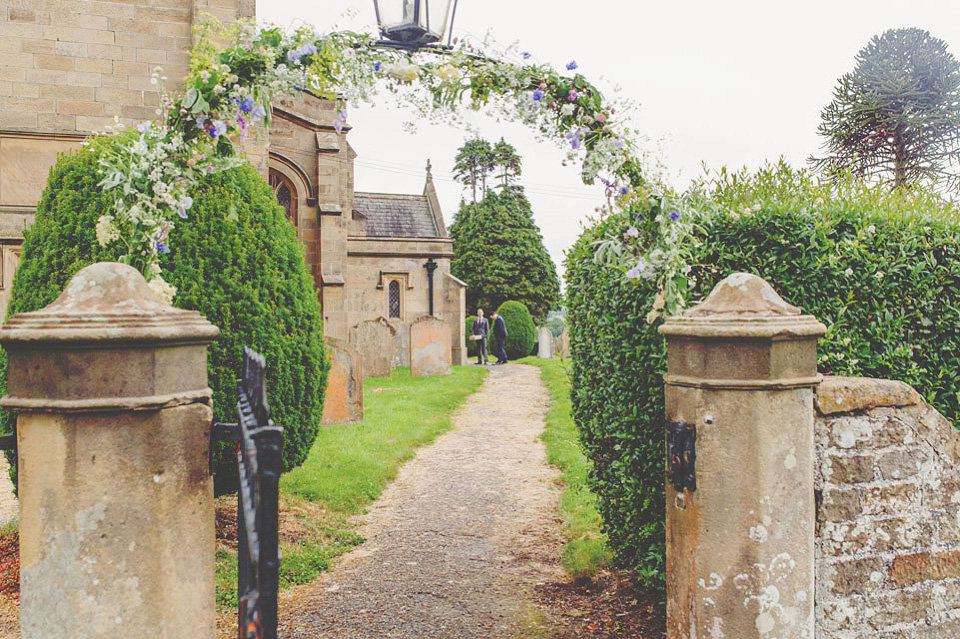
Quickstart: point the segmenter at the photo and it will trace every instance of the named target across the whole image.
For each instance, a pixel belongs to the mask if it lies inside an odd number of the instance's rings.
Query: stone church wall
[[[950,423],[905,383],[882,380],[828,377],[820,386],[817,398],[816,438],[817,456],[818,530],[816,540],[816,610],[817,636],[827,639],[945,639],[960,636],[960,435]]]

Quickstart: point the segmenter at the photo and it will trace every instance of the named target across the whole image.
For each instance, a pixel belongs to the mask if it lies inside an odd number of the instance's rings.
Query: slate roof
[[[366,235],[374,237],[440,237],[435,218],[425,195],[408,195],[354,192],[354,207],[357,213],[366,218]]]

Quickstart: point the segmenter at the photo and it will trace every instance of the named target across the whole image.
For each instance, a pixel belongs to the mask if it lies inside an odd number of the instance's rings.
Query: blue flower
[[[249,113],[252,111],[254,104],[253,98],[248,96],[241,102],[240,107],[241,111],[245,113]]]
[[[570,62],[566,65],[566,69],[569,70],[574,70],[578,68],[578,64],[575,60]]]
[[[530,58],[532,54],[526,51],[522,51],[524,52],[521,52],[521,55],[524,60],[526,60]]]
[[[621,187],[619,191],[620,196],[621,195],[625,195],[628,191],[628,188],[626,187]]]
[[[196,116],[195,121],[198,127],[203,128],[205,123],[206,122],[208,118],[205,116]]]
[[[258,104],[253,107],[251,114],[252,118],[257,121],[261,120],[266,114],[265,108]]]
[[[680,214],[677,210],[672,210],[668,215],[668,217],[671,221],[675,221],[680,218]]]
[[[150,121],[143,121],[137,126],[137,130],[142,133],[143,133],[150,129],[152,122]]]
[[[301,56],[299,49],[294,49],[296,50],[291,50],[287,52],[287,57],[290,62],[297,62]]]
[[[380,61],[376,61],[374,64],[374,70],[376,71],[380,71],[382,64],[382,62]]]
[[[213,121],[212,126],[209,130],[209,133],[212,139],[215,139],[219,136],[225,134],[227,130],[227,126],[225,122],[217,120],[218,121]]]
[[[542,90],[538,88],[534,90],[532,96],[534,101],[540,101],[544,95]]]
[[[631,279],[635,279],[641,277],[642,273],[639,264],[630,269],[626,273],[626,277]]]
[[[164,254],[168,254],[170,251],[169,247],[162,242],[157,242],[156,244],[156,248],[158,252]]]

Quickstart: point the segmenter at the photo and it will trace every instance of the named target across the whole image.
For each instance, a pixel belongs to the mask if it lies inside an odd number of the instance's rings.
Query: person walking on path
[[[490,329],[490,322],[484,316],[483,308],[477,308],[477,318],[474,323],[472,330],[473,335],[477,336],[478,358],[476,365],[481,365],[488,364],[487,339]]]
[[[496,364],[505,364],[509,362],[505,350],[505,341],[508,334],[503,318],[495,311],[490,314],[493,321],[492,331],[497,340],[497,350],[494,354],[497,358]]]

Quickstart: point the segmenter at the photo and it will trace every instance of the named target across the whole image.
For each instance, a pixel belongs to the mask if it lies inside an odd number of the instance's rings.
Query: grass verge
[[[558,467],[562,473],[563,492],[561,502],[564,534],[566,538],[562,560],[564,568],[573,578],[590,577],[610,563],[612,554],[601,531],[601,519],[596,508],[596,495],[589,489],[588,480],[591,463],[582,450],[577,429],[571,415],[570,383],[567,367],[567,360],[527,357],[518,362],[539,367],[542,381],[547,388],[551,399],[551,405],[546,416],[546,425],[542,438],[545,444],[549,463]]]
[[[452,427],[452,413],[470,395],[477,390],[489,371],[479,367],[455,367],[452,376],[411,377],[408,367],[395,369],[389,378],[368,378],[364,383],[364,421],[357,423],[323,426],[304,465],[283,475],[280,486],[281,518],[280,534],[282,555],[280,580],[282,588],[311,581],[320,573],[328,570],[333,559],[363,542],[350,518],[371,503],[395,477],[400,466],[414,456],[416,449],[431,442]],[[217,601],[220,607],[236,607],[236,589],[235,496],[220,501],[218,506]]]

